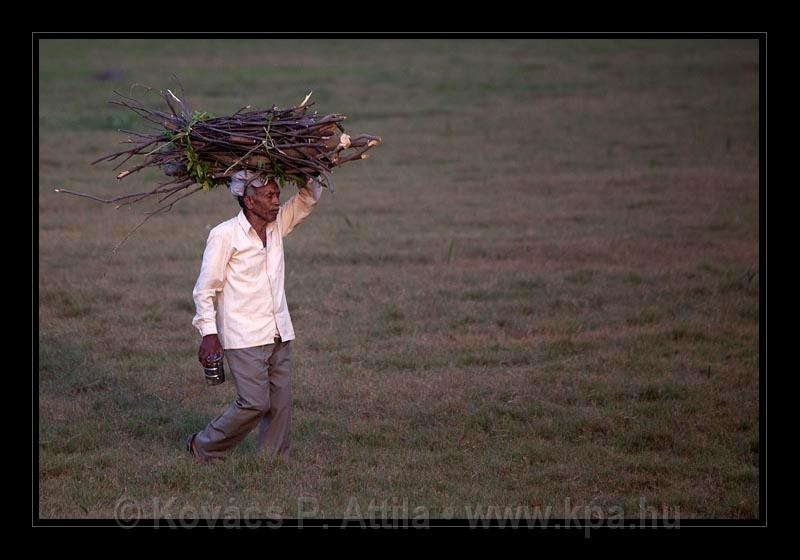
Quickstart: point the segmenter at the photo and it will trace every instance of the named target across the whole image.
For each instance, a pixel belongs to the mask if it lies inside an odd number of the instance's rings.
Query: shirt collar
[[[242,228],[246,235],[252,228],[255,233],[254,229],[249,221],[244,214],[243,210],[240,211],[237,217],[237,221]],[[266,230],[269,231],[274,228],[277,221],[276,219],[275,221],[271,222],[266,225]]]
[[[249,222],[244,214],[243,210],[240,211],[237,217],[237,221],[244,231],[246,235],[252,227],[252,226]]]

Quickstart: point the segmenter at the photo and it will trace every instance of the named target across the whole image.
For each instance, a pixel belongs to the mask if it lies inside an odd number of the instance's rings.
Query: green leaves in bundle
[[[184,148],[184,152],[186,159],[186,166],[189,177],[197,184],[201,185],[204,191],[209,192],[215,185],[211,173],[209,164],[200,160],[191,143],[190,137],[191,129],[197,122],[213,118],[212,114],[208,112],[201,112],[195,111],[190,121],[185,130],[170,136],[168,132],[164,134],[170,138],[169,143],[180,143]]]
[[[207,192],[211,190],[215,185],[212,179],[209,164],[201,161],[198,157],[187,136],[186,141],[186,146],[184,151],[187,161],[186,165],[189,176],[194,182],[202,186],[203,190]]]
[[[194,124],[200,121],[208,120],[214,117],[212,113],[208,112],[204,112],[194,111],[192,117],[191,123],[190,124],[190,128]]]
[[[271,174],[279,186],[281,190],[286,186],[293,183],[299,187],[303,184],[303,180],[301,176],[294,174],[288,173],[285,168],[273,160],[271,160],[272,166],[272,170]]]

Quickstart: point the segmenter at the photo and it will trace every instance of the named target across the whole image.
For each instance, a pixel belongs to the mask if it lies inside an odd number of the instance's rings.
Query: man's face
[[[274,180],[270,180],[265,186],[258,188],[251,187],[247,190],[251,193],[245,197],[245,204],[252,213],[269,223],[276,219],[280,205],[280,192],[278,184]]]

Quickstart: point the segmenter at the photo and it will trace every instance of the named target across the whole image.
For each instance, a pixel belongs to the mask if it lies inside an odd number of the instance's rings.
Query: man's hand
[[[322,189],[322,185],[319,179],[319,174],[315,177],[308,177],[308,178],[303,188],[309,193],[313,195],[314,201],[315,202],[319,200],[321,196]]]
[[[212,362],[208,361],[214,354],[218,354],[221,358],[224,354],[224,350],[220,342],[217,334],[211,334],[203,337],[202,341],[200,345],[198,355],[200,363],[204,366],[209,366]]]

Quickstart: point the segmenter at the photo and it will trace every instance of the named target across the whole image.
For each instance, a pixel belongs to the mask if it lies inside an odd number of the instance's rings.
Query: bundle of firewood
[[[121,160],[114,169],[118,169],[137,155],[143,158],[135,165],[117,174],[118,181],[148,166],[159,168],[171,179],[157,185],[153,190],[105,199],[60,188],[55,190],[122,207],[156,196],[159,206],[154,210],[146,213],[148,218],[155,214],[169,211],[176,202],[200,190],[210,190],[221,185],[229,185],[231,176],[242,170],[249,171],[254,178],[274,179],[282,187],[290,182],[302,187],[311,178],[334,192],[332,169],[348,162],[368,158],[367,151],[381,142],[379,137],[367,135],[349,136],[341,125],[347,117],[339,114],[320,115],[309,110],[315,103],[308,103],[311,93],[297,106],[282,110],[274,106],[267,110],[250,110],[252,106],[243,107],[230,116],[216,117],[210,114],[193,111],[171,91],[160,92],[169,111],[160,111],[149,108],[137,100],[115,92],[121,99],[110,102],[133,111],[156,127],[153,133],[120,130],[132,136],[125,143],[134,144],[131,148],[99,158],[91,164]]]
[[[163,95],[171,113],[155,111],[130,98],[114,101],[163,128],[163,132],[152,134],[131,133],[139,138],[133,148],[102,157],[93,164],[124,157],[118,168],[135,155],[145,156],[142,162],[116,176],[121,179],[143,168],[157,166],[173,179],[175,185],[182,183],[197,184],[207,190],[227,181],[234,172],[245,169],[274,177],[280,181],[303,182],[310,177],[321,177],[323,184],[333,191],[332,169],[346,162],[367,158],[366,151],[380,143],[380,138],[368,135],[351,137],[345,133],[342,123],[348,117],[337,114],[321,115],[309,112],[309,96],[298,106],[283,110],[276,107],[260,111],[248,111],[250,106],[242,108],[231,116],[215,117],[207,113],[190,112],[180,99],[169,90]]]

